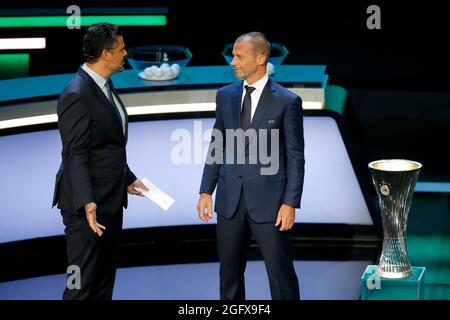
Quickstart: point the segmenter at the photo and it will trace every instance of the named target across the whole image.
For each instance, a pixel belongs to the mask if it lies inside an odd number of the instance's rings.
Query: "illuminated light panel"
[[[216,103],[189,103],[187,104],[154,105],[146,106],[137,106],[127,107],[127,112],[129,116],[138,115],[149,115],[154,114],[175,113],[204,112],[215,111],[216,107]],[[0,121],[0,129],[4,129],[24,126],[57,122],[57,114],[50,114],[39,116],[29,117],[13,119]],[[303,102],[303,109],[321,109],[322,103],[320,102]]]
[[[46,48],[46,38],[42,37],[38,37],[40,38],[0,38],[0,50],[9,50],[30,49],[42,49]]]
[[[167,18],[166,15],[98,15],[86,16],[80,15],[80,26],[89,26],[92,24],[102,22],[107,22],[123,26],[165,26],[167,22]],[[0,28],[27,27],[67,27],[67,21],[74,18],[72,16],[36,16],[14,17],[0,17]]]

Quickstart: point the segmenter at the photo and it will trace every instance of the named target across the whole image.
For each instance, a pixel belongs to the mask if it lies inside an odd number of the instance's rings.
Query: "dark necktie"
[[[249,129],[251,124],[251,104],[252,106],[251,97],[251,93],[256,89],[253,87],[251,87],[247,85],[245,86],[246,92],[243,102],[241,112],[241,127],[244,131],[245,130]]]
[[[122,126],[122,118],[119,111],[114,99],[112,91],[114,87],[113,86],[112,82],[109,78],[108,80],[105,85],[106,85],[110,101],[113,109],[121,124]]]

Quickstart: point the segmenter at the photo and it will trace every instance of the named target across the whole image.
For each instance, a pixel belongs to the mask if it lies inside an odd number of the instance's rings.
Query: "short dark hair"
[[[88,28],[87,32],[84,36],[83,41],[83,52],[86,62],[91,63],[97,62],[100,57],[103,50],[111,50],[117,47],[117,38],[122,35],[122,33],[119,26],[113,24],[107,23],[98,23],[92,25]]]
[[[261,54],[265,54],[267,56],[266,63],[267,64],[271,51],[271,45],[267,38],[263,33],[254,31],[256,32],[252,32],[246,33],[240,36],[236,39],[236,42],[247,40],[252,44],[255,51],[256,52]]]

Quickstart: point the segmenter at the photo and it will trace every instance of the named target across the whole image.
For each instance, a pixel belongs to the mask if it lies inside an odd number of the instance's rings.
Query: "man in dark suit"
[[[199,216],[205,222],[212,218],[212,195],[217,183],[215,211],[217,212],[217,242],[220,265],[220,299],[245,299],[244,273],[246,266],[246,253],[252,234],[258,244],[265,262],[268,274],[272,299],[300,299],[298,280],[294,268],[289,235],[287,231],[294,225],[295,209],[300,207],[304,176],[304,150],[302,102],[300,98],[270,79],[265,72],[270,52],[270,44],[264,35],[257,31],[239,36],[234,45],[232,63],[236,76],[244,80],[218,89],[216,100],[216,117],[207,162],[204,168],[200,190],[200,196],[197,208]],[[271,151],[271,169],[261,155],[265,141]],[[245,135],[235,134],[241,130]]]
[[[115,73],[123,71],[124,59],[126,52],[123,38],[119,27],[108,23],[100,23],[89,27],[83,39],[83,49],[86,63],[81,66],[76,75],[67,85],[59,98],[57,106],[58,124],[62,142],[62,161],[56,179],[53,207],[57,204],[61,212],[65,229],[67,247],[68,265],[77,267],[80,272],[80,283],[67,286],[63,295],[63,299],[111,299],[115,280],[116,263],[122,227],[123,207],[127,208],[127,193],[143,196],[136,188],[148,189],[136,177],[127,165],[126,148],[128,129],[127,112],[120,98],[115,92],[110,76]]]

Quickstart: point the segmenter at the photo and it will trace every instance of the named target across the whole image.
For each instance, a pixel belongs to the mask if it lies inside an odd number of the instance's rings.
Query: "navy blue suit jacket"
[[[223,163],[215,163],[205,164],[199,193],[207,193],[212,194],[217,185],[215,205],[215,212],[227,218],[231,217],[236,209],[243,188],[249,216],[256,222],[275,222],[279,208],[283,203],[296,208],[300,207],[304,176],[304,149],[302,101],[298,96],[283,87],[269,78],[260,98],[257,108],[253,117],[251,127],[257,131],[256,139],[261,142],[259,134],[266,134],[268,142],[267,150],[271,151],[271,146],[274,142],[271,138],[271,131],[277,128],[278,132],[279,151],[277,155],[279,165],[278,169],[274,174],[266,175],[261,174],[261,168],[270,166],[258,156],[256,164],[238,164],[235,158],[230,161],[230,154],[226,152],[227,144],[232,143],[227,138],[227,129],[237,129],[241,127],[240,120],[241,101],[243,89],[243,81],[229,85],[218,90],[216,98],[216,120],[213,129],[220,130],[224,138],[219,149],[213,136],[210,146],[210,153],[214,144],[215,153],[223,153]],[[247,155],[259,154],[250,148],[252,140],[246,140],[240,150]],[[238,140],[233,138],[233,149],[235,153],[239,153]]]
[[[125,129],[125,136],[121,124],[109,100],[91,77],[84,70],[80,68],[76,76],[69,82],[60,96],[57,105],[58,125],[62,143],[62,162],[56,177],[53,205],[58,204],[58,208],[75,213],[84,214],[84,205],[94,201],[97,205],[97,214],[114,214],[127,205],[127,188],[136,178],[127,165],[126,150],[128,120],[126,110],[118,95],[116,96],[126,117]]]

